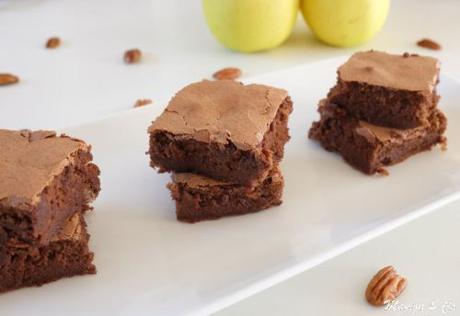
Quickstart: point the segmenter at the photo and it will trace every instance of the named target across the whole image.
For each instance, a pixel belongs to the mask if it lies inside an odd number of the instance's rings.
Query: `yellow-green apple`
[[[231,49],[243,52],[254,52],[273,48],[279,45],[287,39],[290,34],[295,23],[298,12],[299,4],[299,0],[203,0],[203,4],[204,14],[208,25],[211,31],[218,40],[225,46]]]
[[[314,34],[322,41],[330,45],[346,47],[355,46],[365,43],[376,35],[380,31],[384,24],[387,17],[390,5],[390,0],[301,0],[300,5],[304,18]]]

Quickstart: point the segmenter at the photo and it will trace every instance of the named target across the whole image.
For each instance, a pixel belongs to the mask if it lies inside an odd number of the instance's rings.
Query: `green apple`
[[[365,43],[375,36],[383,26],[388,15],[390,4],[390,0],[301,0],[301,10],[306,21],[314,34],[322,41],[330,45],[345,47],[356,46]]]
[[[204,14],[208,25],[211,31],[218,40],[225,46],[236,51],[247,52],[254,52],[273,48],[279,45],[287,39],[291,32],[296,20],[299,6],[299,0],[203,0],[203,4]]]

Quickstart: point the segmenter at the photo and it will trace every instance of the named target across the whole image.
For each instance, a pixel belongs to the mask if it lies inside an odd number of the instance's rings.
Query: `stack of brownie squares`
[[[89,203],[97,197],[100,188],[98,167],[92,163],[91,147],[82,141],[49,131],[23,131],[0,130],[0,293],[27,286],[36,286],[70,276],[95,273],[95,268],[92,263],[93,253],[88,250],[88,235],[83,214],[90,209]]]
[[[230,80],[209,81],[205,80],[187,86],[177,93],[172,99],[164,111],[149,127],[151,166],[162,172],[172,172],[172,181],[167,185],[176,204],[176,214],[179,221],[193,222],[259,211],[281,203],[284,182],[279,166],[283,156],[285,143],[289,140],[288,118],[292,110],[292,101],[285,90],[257,84],[246,85]]]
[[[336,86],[331,89],[326,99],[320,101],[319,108],[320,120],[313,123],[309,133],[310,138],[318,141],[326,150],[338,152],[349,164],[367,174],[381,173],[388,174],[384,167],[400,162],[413,155],[429,149],[438,144],[445,146],[446,140],[443,135],[447,125],[447,119],[437,106],[439,98],[436,89],[439,79],[440,63],[434,58],[408,54],[396,55],[375,51],[355,53],[347,62],[338,69],[338,80]]]

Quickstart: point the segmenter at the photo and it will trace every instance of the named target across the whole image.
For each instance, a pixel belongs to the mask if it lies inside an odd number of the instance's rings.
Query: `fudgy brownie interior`
[[[339,152],[348,163],[367,174],[371,174],[382,171],[382,167],[398,163],[419,152],[430,149],[437,144],[445,143],[444,133],[447,123],[445,116],[439,110],[435,110],[429,118],[429,124],[412,129],[394,129],[373,125],[359,120],[351,116],[338,106],[323,99],[319,108],[320,116],[320,121],[314,123],[309,132],[309,138],[319,141],[326,150]]]
[[[328,97],[332,103],[336,104],[344,108],[352,115],[370,123],[393,128],[414,128],[418,126],[426,124],[431,113],[437,105],[439,98],[436,92],[430,93],[415,91],[409,91],[369,85],[364,83],[352,82],[340,82],[329,92]]]
[[[77,213],[65,222],[62,229],[49,241],[48,245],[37,246],[33,246],[12,240],[0,247],[0,292],[3,292],[27,286],[37,286],[66,277],[87,274],[93,274],[97,271],[92,263],[93,257],[93,253],[89,251],[88,246],[89,235],[87,234],[86,227],[83,217],[80,213]]]

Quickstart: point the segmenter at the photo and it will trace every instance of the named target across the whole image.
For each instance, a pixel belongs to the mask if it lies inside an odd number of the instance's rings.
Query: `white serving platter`
[[[287,88],[295,103],[290,125],[292,138],[287,146],[282,168],[286,179],[284,201],[281,206],[260,213],[193,224],[176,222],[173,203],[165,186],[169,178],[167,174],[159,174],[149,168],[147,126],[163,109],[167,100],[99,121],[70,129],[64,132],[84,139],[93,145],[95,160],[101,169],[102,190],[93,213],[88,216],[89,230],[92,235],[91,246],[96,255],[97,275],[66,279],[42,287],[19,290],[0,296],[0,315],[174,315],[211,313],[314,266],[368,240],[431,211],[460,197],[460,106],[460,84],[443,76],[439,90],[442,97],[440,105],[449,118],[449,149],[444,152],[438,149],[423,153],[389,169],[391,176],[366,176],[348,166],[339,156],[325,151],[306,137],[308,129],[317,116],[316,105],[335,82],[335,70],[345,59],[335,59],[314,64],[304,65],[247,80]]]

